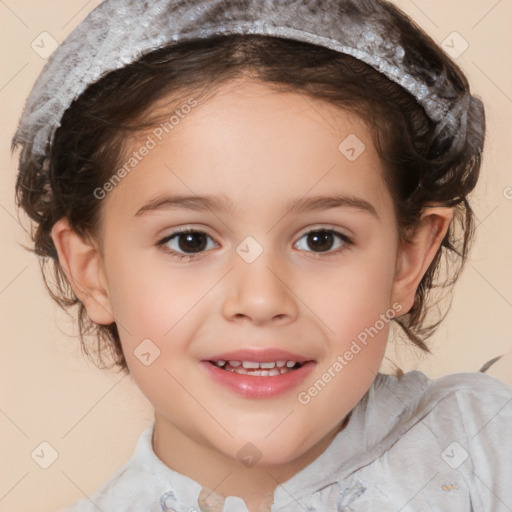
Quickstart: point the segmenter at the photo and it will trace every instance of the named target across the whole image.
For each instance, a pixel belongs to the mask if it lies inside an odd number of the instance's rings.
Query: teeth
[[[266,369],[272,369],[276,367],[281,368],[285,366],[291,368],[295,366],[296,362],[294,361],[260,362],[262,363],[251,361],[229,361],[229,364],[234,367],[242,365],[245,369],[259,369],[257,368]],[[222,363],[221,367],[225,362],[221,361],[217,362],[218,366],[220,362]]]
[[[216,366],[225,370],[232,371],[242,374],[248,374],[258,376],[273,376],[282,374],[287,372],[296,366],[296,361],[286,361],[282,360],[278,361],[259,362],[251,361],[231,361],[219,360],[214,362]]]
[[[243,360],[242,365],[244,368],[253,369],[259,368],[260,364],[258,362],[244,361]]]
[[[261,370],[263,371],[254,370],[248,371],[242,367],[232,368],[226,366],[225,370],[240,374],[246,375],[257,376],[275,376],[293,371],[288,368],[278,368],[280,369],[275,368],[270,370]]]

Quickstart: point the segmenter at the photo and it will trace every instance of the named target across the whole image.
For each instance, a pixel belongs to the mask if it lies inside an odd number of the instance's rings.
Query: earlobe
[[[60,264],[73,290],[79,299],[84,305],[91,320],[98,324],[108,325],[114,321],[108,294],[108,289],[103,268],[103,263],[101,255],[93,243],[80,237],[70,226],[66,218],[62,218],[56,222],[51,231],[51,235],[58,254]]]
[[[392,301],[402,304],[404,313],[408,312],[413,304],[416,291],[423,277],[434,258],[447,232],[453,217],[453,209],[445,207],[429,207],[424,212],[411,241],[401,241],[400,250],[393,284]]]

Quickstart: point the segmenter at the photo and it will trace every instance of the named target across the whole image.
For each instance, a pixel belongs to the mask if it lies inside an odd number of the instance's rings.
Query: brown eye
[[[193,254],[202,252],[216,245],[211,238],[205,233],[201,231],[189,230],[174,233],[161,241],[160,244],[168,246],[172,251],[181,254]],[[208,245],[209,241],[213,242],[210,247]]]
[[[343,246],[351,244],[351,240],[345,235],[334,230],[319,229],[310,231],[302,236],[300,240],[305,239],[305,244],[297,248],[311,252],[315,252],[319,253],[326,252],[338,252],[332,249],[338,249]],[[300,241],[296,244],[299,245]],[[310,250],[305,247],[306,245]]]
[[[327,251],[331,249],[334,243],[334,237],[332,233],[327,231],[318,231],[316,232],[312,232],[307,235],[307,241],[308,245],[318,251],[323,252]]]
[[[207,242],[205,235],[201,233],[187,233],[183,234],[177,235],[179,249],[185,252],[199,252],[205,249]]]

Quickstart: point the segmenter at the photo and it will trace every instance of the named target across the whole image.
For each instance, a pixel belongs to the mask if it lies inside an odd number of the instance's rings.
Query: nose
[[[296,319],[298,312],[297,298],[293,292],[289,274],[285,269],[285,264],[278,265],[276,259],[271,256],[270,251],[264,251],[257,260],[251,263],[247,263],[234,254],[236,259],[233,270],[228,274],[224,289],[225,293],[222,308],[222,313],[227,320],[239,322],[248,321],[258,325],[269,323],[281,325],[285,325]]]

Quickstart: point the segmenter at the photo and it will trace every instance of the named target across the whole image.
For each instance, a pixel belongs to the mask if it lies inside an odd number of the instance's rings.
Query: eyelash
[[[206,235],[207,238],[214,240],[206,232],[195,229],[186,229],[182,230],[178,230],[160,240],[156,245],[172,257],[180,261],[186,259],[189,261],[199,257],[208,250],[204,250],[196,253],[183,254],[169,248],[165,245],[172,239],[181,235],[194,234],[201,234]],[[312,233],[331,233],[343,242],[342,246],[333,251],[331,250],[324,252],[305,251],[316,255],[316,259],[337,255],[347,249],[355,243],[346,235],[336,230],[327,228],[317,228],[308,231],[302,234],[299,240]]]

